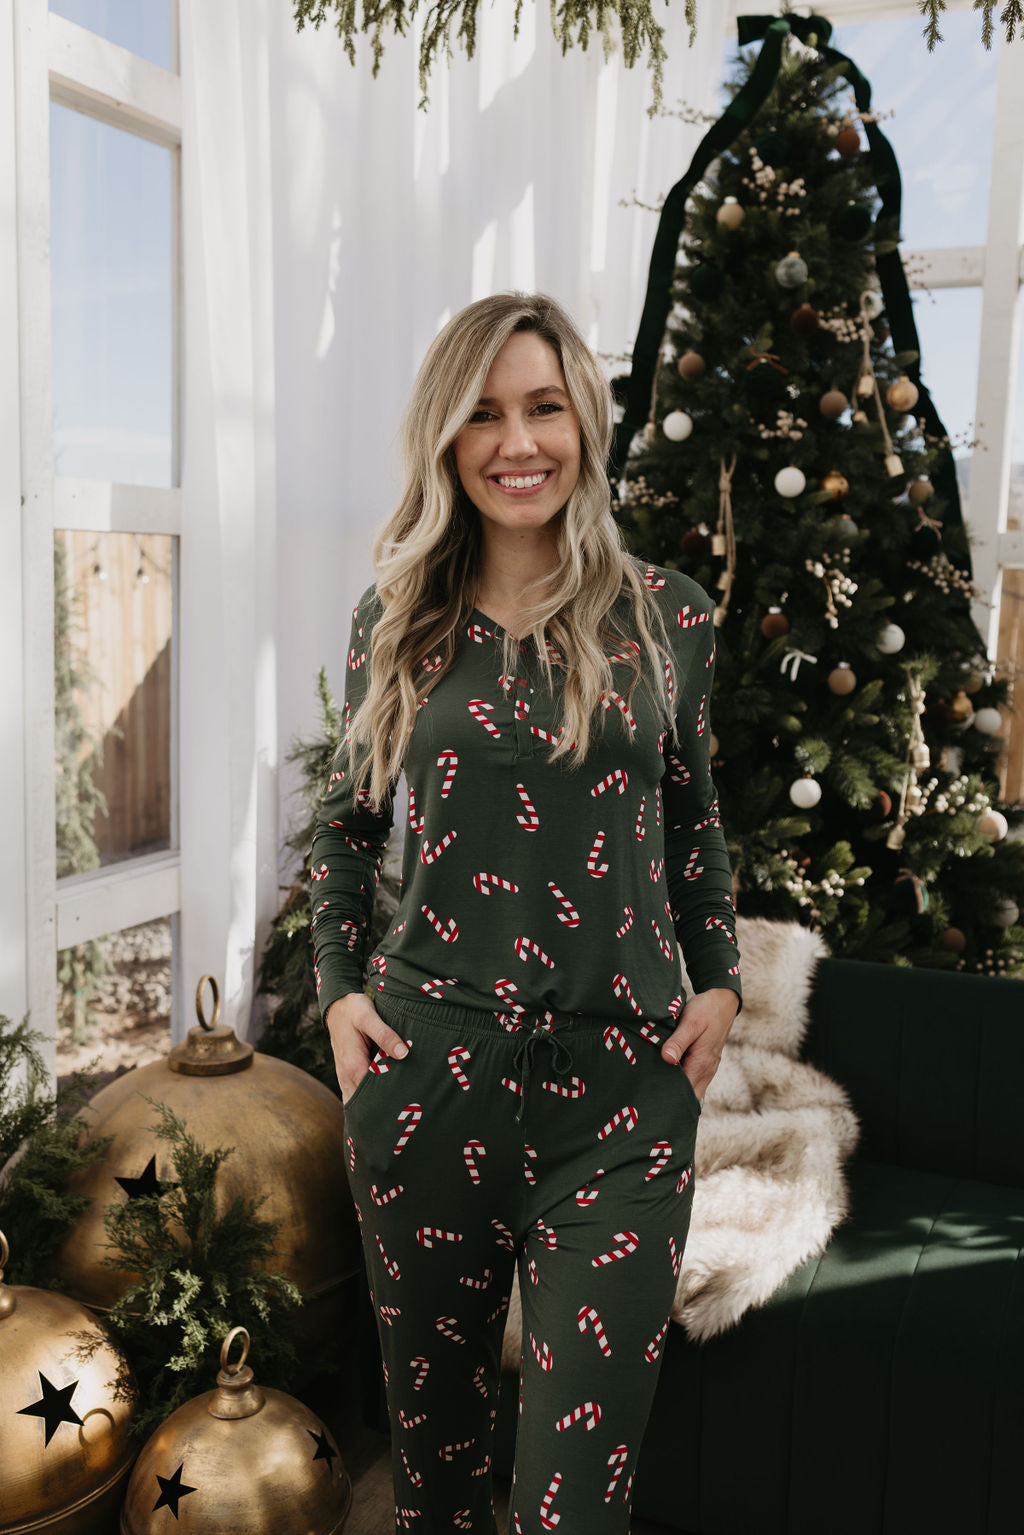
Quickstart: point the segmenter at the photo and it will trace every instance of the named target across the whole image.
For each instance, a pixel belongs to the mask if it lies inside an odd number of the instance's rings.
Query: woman
[[[690,1216],[697,1117],[740,999],[729,864],[708,761],[714,634],[707,594],[682,573],[638,563],[621,550],[605,469],[614,419],[609,387],[569,316],[547,296],[504,293],[471,304],[447,323],[426,353],[404,420],[405,492],[373,548],[377,578],[355,608],[348,661],[347,736],[336,757],[313,841],[316,981],[347,1114],[349,1166],[384,1359],[392,1433],[397,1528],[494,1532],[490,1449],[513,1264],[518,1264],[523,1320],[517,1449],[509,1528],[521,1535],[558,1524],[593,1535],[628,1531],[633,1474],[654,1392]],[[401,770],[410,786],[401,900],[393,927],[370,959],[376,999],[363,993],[363,950]],[[695,994],[684,1007],[676,939],[682,944]]]

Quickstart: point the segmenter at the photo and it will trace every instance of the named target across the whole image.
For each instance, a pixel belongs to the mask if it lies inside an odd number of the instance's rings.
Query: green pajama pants
[[[694,1188],[693,1157],[700,1104],[685,1072],[662,1059],[659,1045],[675,1025],[672,1019],[630,1025],[590,1015],[506,1015],[506,1021],[444,1003],[379,996],[377,1011],[410,1045],[401,1061],[378,1054],[345,1107],[349,1182],[354,1196],[383,1357],[392,1445],[397,1531],[495,1533],[490,1452],[499,1384],[501,1350],[514,1266],[518,1265],[523,1321],[516,1456],[508,1534],[627,1535],[632,1481],[656,1385],[689,1222]]]

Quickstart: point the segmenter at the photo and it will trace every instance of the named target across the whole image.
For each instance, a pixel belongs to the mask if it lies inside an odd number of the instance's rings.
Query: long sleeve
[[[677,748],[667,736],[664,751],[665,769],[661,784],[665,817],[666,874],[674,926],[695,992],[722,986],[734,990],[742,1001],[730,863],[710,763],[710,709],[715,667],[715,637],[712,602],[702,588],[685,577],[685,588],[676,588],[671,624],[677,636],[676,653],[680,681],[676,701]]]
[[[348,748],[343,739],[336,750],[317,819],[312,845],[311,868],[313,916],[311,925],[318,1002],[322,1018],[333,1000],[363,988],[364,963],[376,888],[393,819],[393,805],[390,796],[380,815],[367,808],[365,790],[355,795],[348,767]],[[354,610],[347,661],[344,718],[347,727],[367,692],[372,643],[372,621],[377,605],[375,586],[369,587]],[[364,746],[357,762],[357,771],[368,748]]]

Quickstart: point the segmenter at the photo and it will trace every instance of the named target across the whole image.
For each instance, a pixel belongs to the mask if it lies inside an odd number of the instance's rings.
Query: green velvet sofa
[[[844,1085],[863,1129],[857,1152],[847,1166],[852,1209],[821,1257],[808,1261],[762,1307],[749,1310],[734,1329],[698,1347],[673,1321],[634,1486],[633,1512],[689,1535],[1022,1535],[1024,1519],[1024,982],[829,959],[818,964],[810,1005],[811,1019],[802,1056]],[[517,1417],[517,1378],[507,1371],[502,1380],[495,1437],[495,1468],[511,1476]]]

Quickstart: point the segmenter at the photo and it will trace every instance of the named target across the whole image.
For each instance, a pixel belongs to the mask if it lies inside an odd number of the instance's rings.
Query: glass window
[[[946,11],[941,18],[942,40],[930,54],[923,36],[924,22],[920,16],[887,19],[836,27],[831,45],[848,56],[870,83],[872,106],[880,112],[894,112],[878,122],[896,154],[902,181],[902,241],[905,248],[953,247],[985,244],[996,93],[998,46],[987,52],[981,41],[981,18],[975,10]]]
[[[175,13],[176,0],[50,0],[49,10],[169,71],[178,71],[172,31]]]
[[[133,1066],[142,1066],[165,1055],[170,1047],[173,918],[166,916],[58,952],[58,1014],[57,1069],[58,1081],[66,1080],[74,1070],[88,1068],[112,1077]]]
[[[176,540],[168,535],[59,531],[55,535],[55,652],[57,775],[56,829],[58,878],[138,855],[171,847],[172,799],[173,660]]]
[[[51,102],[51,219],[53,450],[55,474],[163,487],[174,485],[174,374],[175,280],[172,151]]]
[[[921,377],[928,388],[937,411],[953,444],[954,456],[958,459],[970,456],[969,442],[972,436],[984,437],[983,427],[973,431],[979,372],[979,352],[981,313],[981,288],[972,287],[912,291],[911,295],[915,322],[921,350]]]

